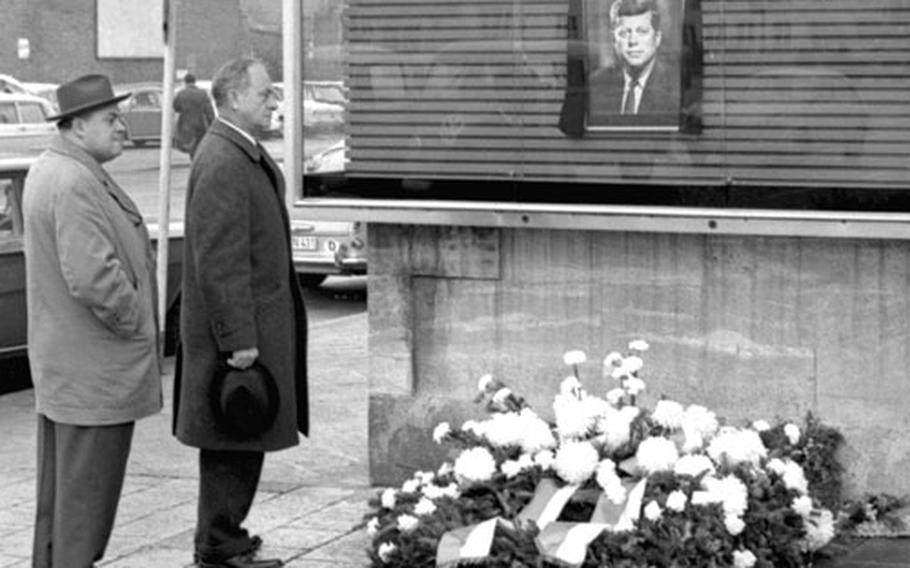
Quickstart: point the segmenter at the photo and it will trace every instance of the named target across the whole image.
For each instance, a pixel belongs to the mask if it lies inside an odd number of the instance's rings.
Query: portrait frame
[[[575,138],[621,132],[698,133],[701,129],[702,67],[701,17],[699,0],[649,0],[660,12],[658,41],[652,38],[650,59],[636,71],[647,69],[644,80],[636,92],[633,109],[626,108],[631,74],[625,67],[641,62],[630,62],[623,58],[642,57],[641,48],[635,47],[632,55],[619,53],[610,24],[609,12],[613,4],[624,0],[569,0],[566,89],[558,127],[568,137]],[[645,15],[635,21],[639,22],[651,20]]]

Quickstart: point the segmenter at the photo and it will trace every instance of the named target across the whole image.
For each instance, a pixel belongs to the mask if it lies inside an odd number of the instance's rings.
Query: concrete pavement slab
[[[309,351],[311,422],[312,434],[293,449],[267,454],[259,489],[247,526],[266,540],[261,555],[281,557],[291,566],[354,568],[368,565],[365,550],[368,541],[361,518],[368,511],[367,499],[378,490],[368,485],[366,314],[362,313],[311,326]],[[191,567],[197,488],[197,451],[179,444],[171,435],[173,374],[169,367],[164,378],[165,410],[137,423],[125,485],[111,542],[99,568]],[[0,430],[4,436],[0,448],[0,568],[30,567],[35,486],[36,428],[32,390],[0,395]]]

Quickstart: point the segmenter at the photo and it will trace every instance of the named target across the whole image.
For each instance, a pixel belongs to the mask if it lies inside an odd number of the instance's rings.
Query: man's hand
[[[258,357],[259,353],[258,348],[254,347],[253,348],[237,350],[233,352],[231,357],[227,359],[227,363],[232,367],[239,369],[248,369],[255,361]]]

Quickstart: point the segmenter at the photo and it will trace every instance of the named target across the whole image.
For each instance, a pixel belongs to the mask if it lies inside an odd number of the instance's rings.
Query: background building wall
[[[83,73],[100,72],[110,75],[115,84],[146,80],[162,80],[163,58],[137,59],[98,59],[96,52],[96,0],[3,0],[3,16],[0,20],[0,72],[9,74],[23,81],[50,82],[58,83]],[[194,72],[201,79],[209,79],[220,65],[232,57],[251,54],[263,58],[277,80],[281,76],[281,56],[280,11],[263,6],[274,0],[193,0],[180,2],[176,67]],[[17,56],[17,38],[28,38],[30,45],[30,57],[24,61]]]
[[[552,399],[568,372],[561,359],[567,349],[584,349],[590,360],[580,368],[586,390],[602,397],[613,385],[601,378],[601,362],[608,351],[624,350],[632,338],[650,342],[642,375],[648,388],[642,403],[650,408],[663,394],[684,404],[703,404],[735,423],[758,418],[802,420],[808,411],[843,432],[847,441],[841,457],[847,468],[848,491],[910,492],[910,442],[905,434],[910,426],[910,391],[906,387],[910,356],[910,303],[906,293],[910,279],[910,243],[901,241],[509,229],[370,224],[370,298],[370,449],[372,482],[379,484],[400,483],[414,469],[437,468],[444,451],[432,441],[432,429],[443,420],[457,427],[470,418],[483,418],[484,409],[472,403],[478,378],[490,372],[528,400],[538,413],[552,417]]]

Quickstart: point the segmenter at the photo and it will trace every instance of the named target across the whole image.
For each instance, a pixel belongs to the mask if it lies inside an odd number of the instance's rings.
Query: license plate
[[[300,250],[313,251],[317,249],[317,241],[316,237],[308,236],[292,236],[292,245],[294,250]]]

